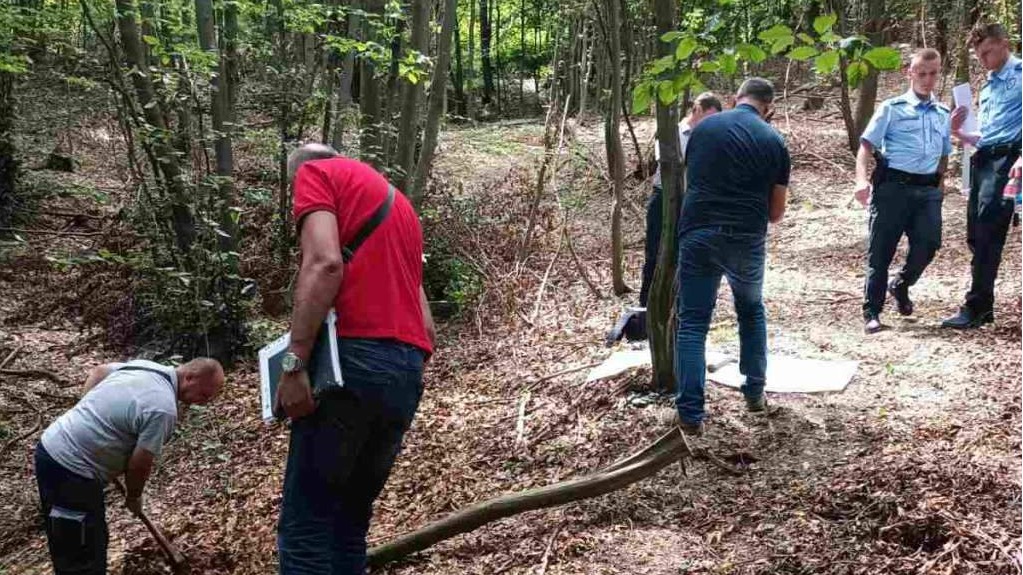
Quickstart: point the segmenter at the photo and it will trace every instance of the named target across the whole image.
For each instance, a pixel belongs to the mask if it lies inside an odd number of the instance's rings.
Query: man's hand
[[[298,372],[282,374],[280,383],[278,387],[276,402],[283,409],[285,414],[293,420],[297,420],[310,414],[315,410],[315,406],[308,374],[304,369]]]
[[[976,135],[964,134],[960,131],[969,113],[969,108],[965,106],[960,106],[955,109],[951,116],[951,134],[962,142],[975,146],[980,138]]]
[[[871,186],[869,182],[864,181],[860,181],[856,183],[854,190],[854,198],[864,207],[866,207],[868,203],[871,191]]]
[[[1020,179],[1023,172],[1023,157],[1018,158],[1011,168],[1009,174],[1011,179],[1012,178]]]
[[[142,512],[142,495],[140,494],[136,496],[126,495],[125,506],[130,512],[136,516],[141,516]]]

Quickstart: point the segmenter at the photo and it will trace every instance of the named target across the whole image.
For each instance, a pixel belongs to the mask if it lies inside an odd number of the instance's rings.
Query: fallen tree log
[[[527,511],[558,506],[580,500],[607,494],[654,475],[662,469],[686,456],[695,456],[681,431],[677,428],[663,435],[646,448],[594,474],[520,492],[514,492],[475,504],[444,518],[370,549],[367,557],[371,566],[378,566],[428,548],[437,543],[463,533],[470,532],[488,523]]]

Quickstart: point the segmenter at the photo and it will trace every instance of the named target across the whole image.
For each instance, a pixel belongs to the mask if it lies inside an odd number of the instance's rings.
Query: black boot
[[[888,285],[888,291],[896,301],[898,313],[903,316],[907,316],[912,315],[914,308],[912,301],[910,300],[908,290],[909,288],[907,284],[899,279],[895,279]]]
[[[956,329],[971,329],[980,327],[984,324],[993,322],[993,312],[989,310],[981,313],[974,312],[970,307],[963,306],[956,315],[947,319],[942,322],[942,327]]]

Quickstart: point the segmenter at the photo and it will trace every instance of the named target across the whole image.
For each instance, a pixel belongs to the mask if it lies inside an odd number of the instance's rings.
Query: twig
[[[19,353],[23,346],[19,345],[13,349],[3,361],[0,361],[0,371]]]
[[[537,575],[545,575],[548,567],[551,554],[556,539],[565,524],[565,520],[562,520],[555,529],[549,540],[542,558],[541,564]]]
[[[77,232],[53,230],[45,230],[25,229],[0,227],[0,232],[49,235],[87,237],[93,237],[102,235],[102,232]]]
[[[580,275],[592,294],[599,300],[605,299],[602,294],[590,278],[586,269],[574,249],[567,221],[564,230],[565,238],[569,252],[575,264]]]
[[[531,395],[530,391],[526,390],[519,404],[516,426],[516,445],[522,444],[524,439],[525,427],[526,408],[529,402]]]
[[[535,326],[535,322],[539,312],[543,295],[552,270],[561,252],[564,242],[559,243],[559,244],[555,254],[552,258],[545,272],[536,296],[533,310],[529,321],[530,325]]]
[[[16,369],[0,369],[0,375],[7,375],[19,377],[43,377],[49,379],[63,387],[73,385],[65,379],[53,372],[48,370],[42,369],[14,370]]]
[[[566,375],[567,375],[595,367],[601,364],[603,362],[596,362],[560,371],[543,377],[533,382],[527,386],[526,391],[531,391],[537,387],[540,383]]]

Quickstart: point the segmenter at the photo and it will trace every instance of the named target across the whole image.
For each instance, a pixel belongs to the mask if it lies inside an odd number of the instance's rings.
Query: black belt
[[[884,168],[884,172],[881,178],[881,182],[893,182],[908,185],[937,187],[940,183],[941,177],[938,173],[926,174],[917,174],[903,171],[891,168]]]
[[[977,151],[977,155],[985,158],[989,158],[993,159],[1016,154],[1020,154],[1021,148],[1021,142],[1014,142],[1008,143],[980,147]]]

